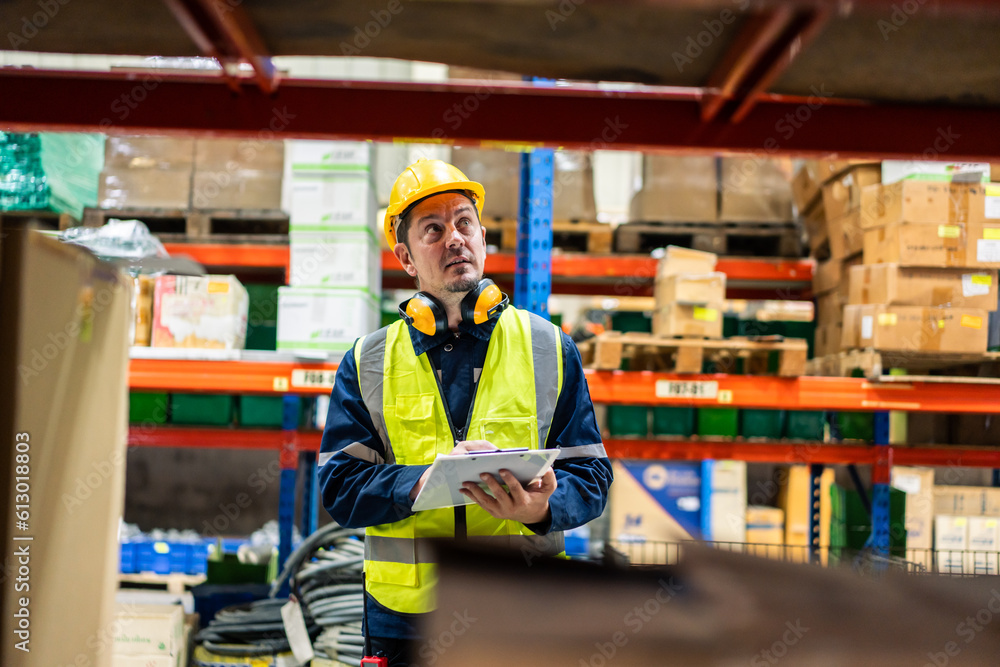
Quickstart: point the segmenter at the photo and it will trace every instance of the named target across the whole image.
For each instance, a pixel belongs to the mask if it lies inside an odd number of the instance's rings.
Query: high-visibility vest
[[[509,307],[500,316],[492,334],[474,398],[465,439],[484,439],[503,449],[517,447],[544,448],[562,383],[563,358],[559,328],[532,313]],[[438,453],[447,454],[454,448],[455,439],[435,372],[426,354],[415,355],[408,326],[401,320],[360,340],[354,349],[361,393],[386,451],[385,463],[410,465],[431,464]],[[467,539],[529,550],[532,555],[563,555],[562,533],[538,536],[519,522],[495,519],[476,504],[463,507],[423,511],[412,514],[401,507],[400,520],[367,528],[365,546],[366,590],[384,607],[402,613],[423,613],[433,610],[436,569],[425,538],[455,537],[455,511],[465,511]]]

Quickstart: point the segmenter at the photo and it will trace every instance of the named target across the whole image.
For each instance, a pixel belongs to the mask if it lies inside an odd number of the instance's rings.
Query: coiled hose
[[[289,581],[291,592],[300,600],[307,629],[316,654],[351,665],[359,665],[363,654],[362,622],[364,598],[362,575],[364,555],[364,530],[345,529],[336,524],[329,524],[311,535],[291,554],[280,574],[272,584],[268,599],[224,609],[196,636],[196,642],[216,655],[251,657],[271,656],[290,650],[280,612],[287,600],[275,598],[285,581]]]

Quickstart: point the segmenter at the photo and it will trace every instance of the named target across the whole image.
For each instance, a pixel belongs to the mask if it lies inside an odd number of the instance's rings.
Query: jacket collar
[[[428,335],[417,330],[412,325],[407,325],[410,332],[410,337],[413,344],[414,353],[418,356],[442,344],[454,337],[454,333],[449,329],[432,336]],[[463,321],[459,323],[458,329],[459,333],[468,335],[484,341],[488,341],[499,318],[493,318],[479,325]]]

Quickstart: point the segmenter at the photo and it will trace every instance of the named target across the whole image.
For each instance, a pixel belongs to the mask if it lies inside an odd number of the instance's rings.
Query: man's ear
[[[397,243],[393,249],[393,253],[408,275],[412,277],[416,277],[417,271],[411,257],[408,249],[404,243]]]

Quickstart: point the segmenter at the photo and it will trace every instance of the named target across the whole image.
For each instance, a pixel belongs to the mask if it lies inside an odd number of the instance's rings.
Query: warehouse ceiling
[[[997,3],[913,0],[895,2],[811,3],[751,2],[747,0],[667,2],[614,2],[598,0],[456,2],[448,0],[385,0],[342,2],[315,0],[220,0],[224,12],[244,11],[270,55],[360,55],[429,61],[543,77],[596,81],[622,81],[671,86],[706,87],[729,49],[740,46],[752,18],[787,6],[800,13],[827,11],[814,38],[768,88],[769,92],[807,96],[820,89],[839,97],[886,101],[1000,104],[1000,12]],[[12,47],[40,52],[177,56],[203,55],[166,2],[100,1],[53,3],[54,15],[39,22],[39,0],[14,0],[0,3],[0,23]]]

